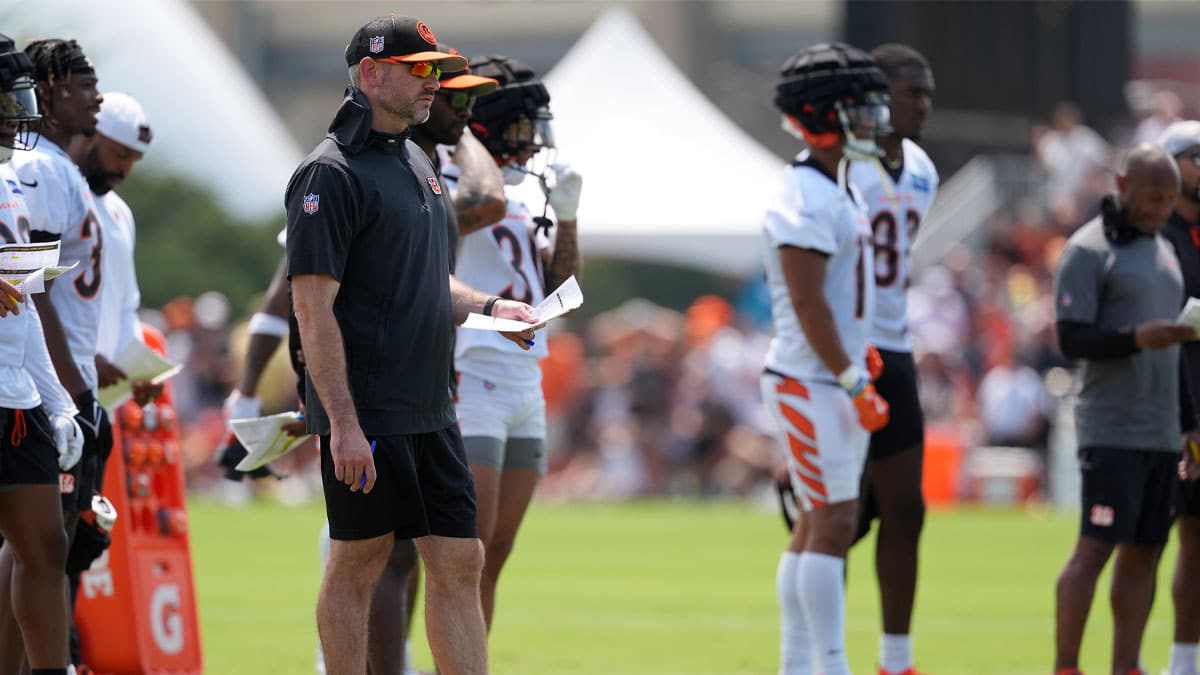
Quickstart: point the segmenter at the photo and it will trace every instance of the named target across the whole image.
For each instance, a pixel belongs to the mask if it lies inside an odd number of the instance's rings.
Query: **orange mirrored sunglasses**
[[[411,64],[410,73],[419,78],[427,79],[428,78],[438,79],[441,75],[441,67],[435,63],[429,62],[419,62]]]
[[[426,61],[411,63],[400,61],[398,57],[390,57],[377,59],[375,61],[397,65],[409,65],[411,74],[419,78],[426,79],[430,78],[439,79],[442,71],[440,65],[432,62]]]

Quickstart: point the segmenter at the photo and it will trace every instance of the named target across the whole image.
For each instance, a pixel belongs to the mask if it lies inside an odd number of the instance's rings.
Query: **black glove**
[[[248,456],[248,452],[236,436],[231,436],[229,443],[218,453],[218,463],[224,470],[224,478],[236,482],[240,482],[247,476],[253,479],[261,479],[271,477],[281,480],[287,476],[274,471],[267,465],[252,470],[248,472],[244,472],[236,468],[239,463]]]
[[[100,557],[111,544],[111,536],[97,525],[84,519],[80,519],[77,524],[74,538],[69,549],[65,570],[69,574],[75,575],[87,570],[96,559]]]

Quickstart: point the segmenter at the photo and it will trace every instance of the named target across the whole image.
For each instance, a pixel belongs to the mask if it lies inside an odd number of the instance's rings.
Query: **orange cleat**
[[[915,667],[911,667],[903,671],[892,672],[882,668],[879,669],[879,675],[927,675],[921,671],[918,671]]]

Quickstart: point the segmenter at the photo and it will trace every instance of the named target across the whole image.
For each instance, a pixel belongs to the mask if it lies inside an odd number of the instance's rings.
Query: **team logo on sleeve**
[[[304,196],[303,203],[303,212],[310,215],[317,213],[319,209],[319,195],[311,193]]]
[[[372,36],[369,41],[369,52],[374,54],[382,52],[384,48],[384,36]]]
[[[442,190],[440,185],[436,177],[427,177],[427,181],[429,184],[434,194],[438,195],[442,195]]]
[[[1094,505],[1091,510],[1090,515],[1090,521],[1092,525],[1099,527],[1107,527],[1112,526],[1115,520],[1115,511],[1112,507],[1104,505]]]
[[[927,177],[919,175],[912,175],[912,186],[915,191],[928,193],[930,190],[930,184]]]

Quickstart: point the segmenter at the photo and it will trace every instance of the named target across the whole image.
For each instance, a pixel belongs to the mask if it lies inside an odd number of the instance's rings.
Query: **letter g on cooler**
[[[180,612],[181,596],[179,585],[167,583],[157,587],[150,598],[150,627],[155,644],[164,654],[171,655],[179,654],[184,648],[184,632],[183,619]]]

